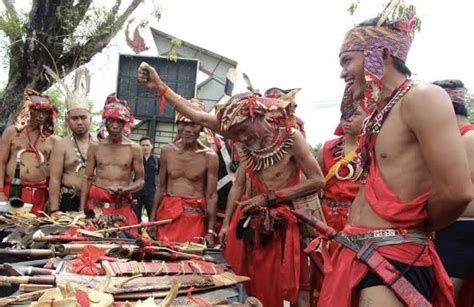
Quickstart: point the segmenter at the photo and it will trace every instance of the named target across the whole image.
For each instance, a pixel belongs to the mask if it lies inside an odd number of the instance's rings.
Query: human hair
[[[441,87],[446,89],[447,88],[452,89],[459,88],[463,88],[465,87],[463,82],[461,80],[455,79],[445,79],[447,80],[442,80],[434,81],[433,84],[434,84]]]
[[[410,69],[406,66],[405,62],[397,57],[391,56],[392,62],[393,65],[396,70],[401,73],[408,77],[411,77],[412,73]],[[356,27],[376,26],[379,19],[379,17],[375,17],[364,21],[358,24]],[[390,28],[394,28],[394,23],[393,23],[386,21],[380,26]]]
[[[448,79],[444,80],[439,80],[432,83],[443,88],[444,89],[450,89],[465,88],[464,84],[461,80],[455,79]],[[469,112],[464,104],[458,103],[452,101],[452,104],[456,115],[459,115],[467,117],[469,116]]]
[[[139,139],[139,143],[140,145],[142,141],[146,141],[147,139],[153,146],[153,142],[152,139],[148,136],[144,136]]]
[[[6,127],[6,125],[4,124],[0,124],[0,137],[2,135]]]

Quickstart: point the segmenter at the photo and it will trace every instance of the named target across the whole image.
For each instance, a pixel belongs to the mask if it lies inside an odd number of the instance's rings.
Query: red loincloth
[[[283,237],[278,236],[279,232],[275,232],[270,242],[263,246],[257,240],[252,248],[245,246],[245,241],[237,239],[236,233],[237,225],[242,215],[241,208],[237,208],[233,215],[229,228],[224,253],[224,257],[238,275],[248,276],[252,279],[244,284],[249,295],[258,298],[264,306],[282,306],[284,299],[295,304],[302,279],[306,284],[309,277],[309,270],[306,265],[306,272],[301,272],[301,260],[300,237],[297,219],[293,215],[288,204],[280,204],[276,207],[269,210],[273,213],[285,219],[288,223]],[[251,180],[252,186],[256,186],[261,194],[263,187],[256,176],[248,176],[247,180]],[[284,188],[296,185],[301,178],[298,170],[295,175]],[[248,195],[243,195],[242,200],[248,199]],[[306,255],[302,256],[307,259]]]
[[[185,198],[177,196],[173,196],[165,195],[160,205],[156,211],[156,216],[154,220],[173,219],[173,223],[157,226],[157,239],[160,240],[174,242],[199,241],[207,234],[206,228],[207,226],[206,216],[207,208],[207,204],[206,199],[202,197],[198,198]]]
[[[421,229],[428,217],[426,206],[430,194],[425,193],[408,202],[402,201],[386,184],[376,162],[372,159],[365,187],[365,198],[375,213],[401,231],[409,229]],[[339,246],[332,255],[330,264],[325,263],[325,278],[318,306],[349,306],[355,303],[356,297],[354,289],[369,270],[368,266],[355,258],[355,253],[350,249]],[[416,266],[433,266],[434,280],[433,294],[430,302],[435,306],[454,306],[453,288],[431,240],[430,239],[428,247],[414,264]],[[376,247],[379,253],[389,259],[411,264],[421,251],[423,245],[412,243],[404,243],[395,245],[382,246]],[[343,232],[349,234],[356,234],[376,230],[371,228],[347,225]]]
[[[359,189],[360,185],[359,183],[351,180],[339,180],[334,176],[325,183],[324,192],[324,196],[321,201],[323,211],[327,224],[336,230],[341,231],[347,223],[350,206],[355,198]],[[341,141],[342,137],[340,137],[326,142],[322,148],[323,152],[324,174],[326,175],[333,165],[337,163],[339,159],[336,159],[334,155],[334,147]]]
[[[31,212],[38,216],[42,215],[37,211],[45,211],[45,205],[48,199],[48,190],[47,192],[48,184],[48,180],[46,179],[39,182],[33,182],[22,179],[22,193],[21,198],[25,203],[29,203],[33,205]],[[11,178],[7,177],[6,176],[4,186],[4,192],[7,197],[9,197],[9,190],[10,186]]]
[[[139,223],[137,217],[134,212],[131,200],[131,195],[117,196],[110,194],[108,190],[99,187],[94,184],[92,184],[89,190],[87,202],[87,209],[101,208],[103,214],[108,215],[115,215],[119,214],[125,217],[127,222],[126,223],[120,222],[121,221],[116,222],[119,226],[134,225]],[[138,236],[138,228],[134,228],[127,231],[134,235]],[[100,206],[95,205],[100,202]],[[107,203],[108,203],[113,205],[107,205]]]

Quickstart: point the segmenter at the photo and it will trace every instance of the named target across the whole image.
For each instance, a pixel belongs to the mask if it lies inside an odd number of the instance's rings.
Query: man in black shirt
[[[137,203],[134,207],[135,214],[136,214],[139,221],[141,221],[142,211],[144,207],[147,212],[148,219],[151,220],[151,215],[154,203],[154,197],[156,189],[157,189],[160,164],[158,156],[152,154],[153,147],[153,143],[150,137],[146,136],[140,139],[139,143],[142,149],[143,155],[144,157],[143,162],[145,173],[145,184],[143,189],[133,194],[133,199],[137,201]]]

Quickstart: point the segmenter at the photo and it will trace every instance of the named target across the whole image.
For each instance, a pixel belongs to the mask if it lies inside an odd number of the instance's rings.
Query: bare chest
[[[131,144],[99,144],[96,154],[96,159],[97,167],[103,169],[109,167],[114,167],[125,170],[130,170],[132,163],[133,157],[131,148]]]
[[[204,153],[183,153],[173,152],[167,159],[167,170],[170,177],[174,179],[184,177],[192,181],[200,180],[206,173],[207,165],[207,161],[206,157]]]
[[[263,169],[257,173],[258,178],[262,184],[266,189],[278,189],[283,187],[287,185],[293,178],[296,174],[297,165],[293,160],[290,155],[286,155],[283,159],[271,166],[267,168]],[[255,182],[253,185],[255,186]]]
[[[48,160],[53,147],[53,142],[50,137],[46,138],[38,138],[34,137],[29,138],[23,131],[22,133],[17,135],[12,139],[11,144],[11,157],[15,160],[17,153],[21,151],[22,155],[28,156],[28,155],[32,156],[36,156],[35,151],[38,151],[43,156],[45,160]]]

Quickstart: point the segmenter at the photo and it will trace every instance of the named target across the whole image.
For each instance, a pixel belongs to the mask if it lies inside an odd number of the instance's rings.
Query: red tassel
[[[164,86],[156,95],[159,99],[159,112],[160,114],[164,113],[165,105],[166,100],[165,95],[168,89],[168,87],[169,86],[165,85]]]

